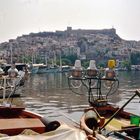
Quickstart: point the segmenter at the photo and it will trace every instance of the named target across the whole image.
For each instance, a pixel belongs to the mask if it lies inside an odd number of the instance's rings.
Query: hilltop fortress
[[[73,34],[79,36],[81,33],[82,35],[89,34],[100,34],[111,35],[115,35],[116,33],[116,29],[112,28],[113,29],[107,29],[97,30],[93,30],[79,29],[75,30],[77,29],[73,30],[72,27],[67,27],[67,30],[63,31],[56,31],[56,33],[61,34],[67,35],[68,34]]]

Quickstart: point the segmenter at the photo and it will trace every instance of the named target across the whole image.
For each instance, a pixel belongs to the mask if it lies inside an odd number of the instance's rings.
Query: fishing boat
[[[21,71],[26,67],[28,66],[24,63],[15,63],[15,65],[18,71]],[[8,70],[11,66],[11,64],[4,63],[6,64],[2,64],[2,66],[1,66],[3,70],[5,73],[6,76],[8,74]]]
[[[66,73],[64,72],[69,72],[71,70],[71,66],[67,65],[64,65],[59,68],[59,72]]]
[[[112,104],[107,103],[107,104],[102,100],[98,100],[96,103],[98,102],[98,106],[97,104],[92,105],[90,108],[85,109],[85,111],[82,117],[81,118],[80,123],[81,129],[85,130],[85,131],[87,134],[92,136],[94,140],[100,139],[109,140],[114,139],[112,140],[117,140],[121,139],[126,140],[139,140],[140,138],[140,116],[134,114],[126,111],[124,111],[124,108],[136,95],[140,97],[140,90],[136,90],[134,95],[121,107],[120,108]]]
[[[40,64],[32,64],[31,68],[30,69],[30,70],[32,74],[36,74],[49,73],[55,73],[59,72],[59,67],[57,66],[49,66],[45,65],[42,63]]]
[[[8,72],[8,69],[6,73],[3,71],[0,75],[0,98],[4,98],[2,99],[13,97],[20,97],[21,93],[19,92],[15,92],[23,86],[28,77],[28,72],[25,67],[24,69],[23,67],[21,71],[20,68],[18,72],[17,70],[12,68],[10,71],[10,68]],[[26,65],[22,66],[24,67]]]
[[[39,133],[43,133],[47,131],[49,131],[56,128],[60,125],[59,122],[53,122],[53,125],[46,120],[46,123],[45,120],[41,115],[25,110],[26,109],[22,107],[6,106],[0,106],[0,122],[1,124],[0,129],[0,133],[6,134],[10,136],[20,134],[23,130],[28,129],[30,129],[34,131]],[[48,126],[50,127],[47,127]]]
[[[43,65],[44,64],[31,64],[29,69],[30,69],[31,74],[37,74],[38,72],[39,67]]]
[[[69,125],[66,124],[66,123],[56,120],[52,120],[49,118],[38,114],[27,110],[23,107],[19,107],[6,103],[4,103],[4,104],[0,106],[0,140],[5,140],[3,139],[10,140],[16,140],[14,139],[23,140],[48,140],[73,140],[85,140],[88,138],[87,137],[86,133],[82,130],[76,127]]]
[[[76,89],[82,85],[86,87],[88,91],[88,96],[89,108],[85,109],[83,114],[80,120],[80,128],[85,131],[89,139],[90,140],[140,140],[140,116],[126,111],[125,112],[124,108],[133,98],[137,96],[140,98],[140,91],[138,88],[135,92],[122,107],[119,107],[113,104],[108,101],[108,97],[109,95],[113,95],[117,90],[119,85],[119,81],[114,70],[115,62],[112,60],[108,62],[108,67],[105,72],[103,77],[100,71],[98,71],[95,65],[95,63],[93,60],[86,72],[84,74],[81,65],[81,63],[78,59],[75,63],[75,65],[72,70],[69,79],[69,83],[70,89],[75,93],[77,92],[72,89],[74,88]],[[104,84],[106,86],[103,88]],[[81,82],[81,84],[78,83]]]

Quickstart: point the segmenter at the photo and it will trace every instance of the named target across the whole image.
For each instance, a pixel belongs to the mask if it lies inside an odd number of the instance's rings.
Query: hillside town
[[[71,65],[71,62],[65,61],[67,60],[63,58],[74,57],[75,57],[81,60],[89,60],[94,59],[101,67],[105,62],[105,61],[109,59],[113,59],[117,60],[117,61],[120,66],[125,68],[128,65],[134,68],[135,70],[136,66],[139,70],[140,60],[140,41],[133,41],[125,40],[120,37],[116,33],[116,29],[113,28],[109,29],[96,30],[76,29],[72,29],[72,27],[67,27],[67,29],[63,31],[47,32],[31,33],[28,35],[24,35],[20,36],[15,39],[10,39],[8,42],[4,42],[0,44],[0,56],[2,60],[6,60],[7,63],[11,63],[11,61],[26,63],[42,63],[49,64],[53,62],[55,65],[60,58],[61,56],[62,60],[65,60],[61,63]]]

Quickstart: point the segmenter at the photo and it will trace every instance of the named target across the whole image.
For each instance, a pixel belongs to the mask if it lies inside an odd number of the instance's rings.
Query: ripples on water
[[[66,118],[66,116],[73,119],[77,121],[79,121],[84,109],[88,107],[88,100],[86,92],[84,94],[80,95],[74,93],[68,88],[68,84],[66,75],[61,73],[59,74],[49,74],[31,75],[22,90],[22,95],[25,96],[20,98],[25,105],[27,109],[28,109],[37,113],[48,116],[52,118],[63,120],[68,120],[66,121],[70,120]],[[132,73],[124,72],[119,72],[119,76],[120,84],[119,94],[115,94],[115,96],[113,95],[110,99],[111,101],[120,106],[124,104],[134,93],[135,92],[129,92],[129,89],[133,89],[140,88],[140,84],[139,86],[140,80],[140,72],[130,72]],[[140,100],[138,97],[134,97],[136,98],[130,102],[125,109],[133,113],[140,115]]]

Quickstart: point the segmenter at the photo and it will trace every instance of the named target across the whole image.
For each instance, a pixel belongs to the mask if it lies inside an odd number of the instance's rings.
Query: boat
[[[137,89],[130,99],[121,107],[117,106],[112,103],[108,102],[106,98],[100,94],[102,93],[100,92],[101,88],[100,86],[96,88],[97,87],[91,87],[91,84],[88,88],[88,95],[89,107],[85,109],[83,114],[80,120],[80,129],[84,130],[85,131],[87,135],[89,140],[140,140],[140,115],[138,115],[125,111],[124,108],[133,98],[137,96],[140,98],[140,89]],[[91,89],[95,89],[98,91],[97,94],[98,95],[94,96],[93,97]],[[85,81],[85,78],[80,79],[79,77],[73,78],[74,77],[70,77],[70,80],[81,80]],[[90,80],[91,80],[88,76],[89,83],[91,83]],[[111,80],[109,79],[101,79],[104,80]],[[99,80],[97,86],[101,81]],[[92,77],[92,79],[94,79],[95,80],[96,79]]]
[[[28,77],[28,71],[24,70],[26,71],[21,70],[17,72],[19,73],[18,74],[16,77],[15,73],[13,78],[13,75],[9,75],[12,73],[10,73],[7,75],[5,75],[4,71],[0,76],[0,100],[2,97],[4,101],[5,98],[17,97],[20,97],[21,96],[21,92],[17,92],[17,90],[21,88],[24,84]],[[14,69],[12,72],[14,73]]]
[[[62,61],[60,56],[60,65],[57,65],[56,62],[56,57],[53,61],[52,59],[52,64],[50,65],[47,64],[47,60],[46,59],[46,64],[41,63],[37,64],[31,64],[30,66],[30,70],[32,74],[36,74],[49,73],[58,73],[63,72],[61,73],[65,72],[69,72],[71,69],[72,68],[68,65],[62,65]]]
[[[59,72],[59,66],[56,65],[48,67],[47,71],[45,72],[48,73],[55,73]]]
[[[24,63],[15,63],[15,65],[18,71],[21,71],[26,67],[28,66]],[[5,63],[4,65],[3,63],[1,67],[5,73],[5,75],[8,75],[8,70],[11,66],[11,64],[9,64]]]
[[[37,74],[38,72],[39,66],[44,64],[31,64],[29,68],[29,69],[32,75],[33,74]]]
[[[134,95],[121,107],[119,109],[119,107],[112,104],[106,104],[105,101],[101,100],[99,101],[98,99],[98,104],[102,104],[99,106],[94,104],[89,108],[85,109],[85,111],[82,117],[81,118],[80,123],[81,129],[83,129],[87,134],[88,135],[92,135],[92,138],[95,140],[99,139],[108,140],[121,140],[119,139],[126,140],[139,140],[140,138],[140,116],[134,114],[126,111],[124,111],[124,108],[137,94],[140,98],[140,90],[136,90]]]
[[[124,110],[125,106],[128,105],[133,98],[137,96],[140,98],[140,89],[135,90],[135,92],[130,99],[127,100],[125,104],[123,104],[121,108],[108,101],[108,97],[109,95],[113,95],[117,90],[119,85],[119,81],[117,76],[114,70],[114,61],[112,60],[108,62],[108,67],[105,72],[105,76],[101,75],[100,71],[97,70],[95,66],[95,61],[92,61],[92,65],[90,62],[90,66],[87,70],[86,73],[83,72],[81,67],[81,63],[78,59],[75,63],[75,65],[72,70],[71,73],[70,77],[68,77],[70,90],[71,89],[75,94],[77,92],[72,89],[73,88],[77,89],[77,86],[73,84],[73,82],[78,81],[82,83],[81,85],[85,86],[87,88],[88,92],[88,96],[89,108],[85,109],[83,114],[80,120],[80,129],[84,130],[88,136],[89,140],[140,140],[140,115],[138,115],[128,112]],[[92,86],[93,81],[97,83],[93,85]],[[106,84],[104,88],[103,87],[104,84]]]
[[[67,65],[64,65],[59,68],[59,72],[63,73],[68,72],[71,70],[71,66]]]
[[[5,106],[0,106],[0,137],[1,135],[0,140],[6,139],[7,140],[16,140],[14,139],[23,140],[48,140],[86,140],[87,135],[86,135],[84,131],[61,122],[56,120],[52,120],[50,121],[47,117],[43,117],[43,116],[36,113],[30,112],[32,111],[27,111],[24,107],[22,108],[23,107]]]
[[[48,68],[48,66],[43,64],[39,66],[37,73],[38,74],[46,73]]]
[[[61,67],[56,65],[54,66],[41,65],[40,64],[36,73],[38,74],[45,73],[56,73],[63,72],[61,73],[65,72],[69,72],[71,68],[70,66],[66,65]]]
[[[32,67],[31,65],[30,70],[32,74],[36,74],[49,73],[55,73],[59,72],[59,67],[57,66],[49,66],[45,65],[42,63],[38,64],[32,64]]]
[[[25,108],[23,107],[5,106],[0,106],[0,120],[1,124],[0,129],[0,133],[6,134],[10,136],[15,135],[16,135],[20,134],[23,130],[28,129],[30,129],[34,131],[39,133],[43,133],[52,129],[54,129],[60,125],[59,122],[52,122],[54,123],[53,125],[46,121],[45,123],[45,118],[42,118],[42,116],[38,114],[30,112],[30,111],[25,110]],[[46,123],[48,126],[50,127],[46,127]]]

